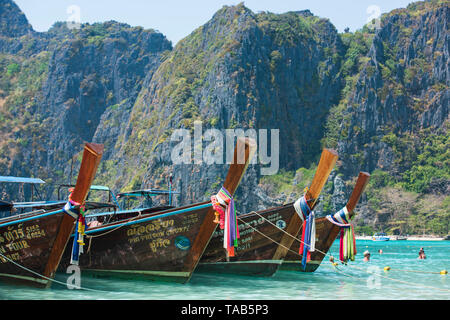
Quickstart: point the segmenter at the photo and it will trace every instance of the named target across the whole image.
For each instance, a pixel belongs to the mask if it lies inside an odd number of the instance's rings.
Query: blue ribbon
[[[63,208],[62,211],[69,215],[75,219],[77,219],[79,214],[79,209],[78,209],[69,201],[68,201]]]
[[[307,260],[307,254],[311,247],[311,240],[312,242],[311,235],[312,227],[315,217],[314,219],[314,214],[310,214],[307,218],[306,222],[305,233],[305,239],[304,241],[305,243],[302,258],[302,265],[304,270],[306,270]]]
[[[307,203],[305,195],[299,199],[299,205],[303,219],[302,219],[305,224],[304,234],[302,234],[302,239],[303,249],[301,253],[302,255],[302,266],[304,270],[306,270],[307,260],[307,256],[308,252],[311,248],[311,242],[316,240],[312,238],[312,230],[314,226],[315,220],[314,214],[313,212]]]
[[[310,214],[312,210],[311,209],[307,203],[306,198],[304,195],[300,200],[300,207],[305,218],[307,218]]]
[[[78,228],[79,221],[77,220],[75,228],[75,234],[74,234],[72,250],[71,264],[75,264],[78,265],[80,252],[80,246],[78,242],[79,237]]]

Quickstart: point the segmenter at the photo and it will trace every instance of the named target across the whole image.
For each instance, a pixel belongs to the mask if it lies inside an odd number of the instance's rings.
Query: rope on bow
[[[73,264],[78,265],[79,261],[79,256],[83,251],[85,230],[87,229],[87,226],[85,218],[85,213],[86,211],[85,204],[81,204],[73,200],[72,199],[72,195],[75,188],[69,188],[69,199],[64,208],[63,207],[63,211],[71,216],[76,220],[76,224],[73,243],[71,259],[70,263]]]
[[[306,269],[306,265],[311,259],[311,252],[315,252],[315,243],[316,233],[315,218],[314,211],[310,207],[307,202],[306,193],[294,203],[294,208],[297,213],[303,222],[302,227],[302,235],[299,253],[302,257],[302,266],[305,271]]]
[[[354,261],[357,252],[356,248],[356,244],[353,225],[349,223],[350,219],[349,213],[346,206],[340,210],[332,216],[333,215],[327,215],[326,218],[332,223],[340,227],[340,251],[339,249],[340,257],[340,261],[346,262],[349,260]]]
[[[234,200],[230,193],[223,187],[222,187],[217,195],[211,197],[212,204],[215,211],[215,218],[214,222],[220,224],[220,229],[224,231],[224,247],[227,251],[229,257],[234,257],[234,248],[238,246],[239,231],[238,226],[237,218],[235,209]]]

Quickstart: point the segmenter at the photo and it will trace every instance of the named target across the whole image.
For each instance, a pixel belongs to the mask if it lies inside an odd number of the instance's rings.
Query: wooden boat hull
[[[74,228],[75,218],[79,214],[70,209],[70,214],[62,210],[53,210],[45,212],[32,212],[2,219],[0,223],[0,278],[19,283],[45,288],[51,285],[65,248]],[[75,206],[84,203],[98,167],[103,151],[103,145],[86,142],[76,185],[69,198]]]
[[[247,214],[239,217],[248,224],[240,223],[239,231],[243,233],[239,242],[235,257],[231,257],[227,260],[222,244],[222,239],[220,231],[215,232],[195,272],[241,274],[239,275],[271,276],[278,270],[285,270],[313,272],[318,268],[324,257],[321,252],[327,253],[339,233],[339,229],[325,218],[316,218],[316,251],[311,254],[311,261],[307,263],[306,270],[302,270],[301,257],[299,253],[300,241],[294,240],[284,260],[273,259],[279,243],[285,234],[285,228],[296,213],[292,203],[280,207],[262,211],[257,213],[280,227],[285,226],[281,230],[266,222],[256,214]],[[296,238],[301,239],[302,232],[301,228]],[[254,226],[259,232],[247,226]]]
[[[141,278],[149,280],[185,283],[191,278],[192,266],[188,264],[189,257],[196,253],[192,245],[205,219],[213,219],[212,206],[210,202],[205,202],[194,205],[172,209],[150,214],[144,214],[139,217],[137,210],[135,216],[126,220],[86,230],[84,253],[80,255],[79,264],[82,275],[89,275],[98,277]],[[65,251],[59,271],[63,271],[69,264],[73,240],[72,236]]]
[[[269,277],[276,273],[280,266],[282,262],[281,260],[249,260],[247,261],[217,262],[211,263],[202,263],[201,261],[197,267],[195,272],[204,273],[227,274],[237,274],[242,276],[263,277]]]
[[[235,250],[235,256],[227,258],[226,251],[223,247],[223,231],[218,228],[212,237],[197,267],[196,272],[215,273],[225,273],[256,276],[271,276],[277,271],[281,264],[282,260],[273,259],[279,243],[285,232],[286,227],[289,223],[295,213],[292,203],[283,206],[262,211],[238,216],[238,221],[240,237],[238,241],[239,246]],[[271,221],[271,224],[265,220]]]
[[[4,257],[0,256],[0,279],[17,283],[21,283],[43,288],[50,286],[50,280],[44,278],[38,275],[45,275],[49,278],[52,278],[57,264],[62,253],[52,254],[52,250],[58,237],[67,232],[66,241],[72,230],[60,230],[67,215],[60,211],[55,211],[37,216],[33,214],[29,215],[25,215],[20,219],[5,219],[0,225],[0,252]],[[53,265],[53,272],[47,273],[45,270],[49,268],[49,264]],[[25,268],[34,271],[35,273],[25,270]]]

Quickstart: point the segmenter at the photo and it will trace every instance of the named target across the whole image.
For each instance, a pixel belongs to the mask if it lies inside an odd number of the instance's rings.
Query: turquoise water
[[[148,299],[153,300],[302,300],[318,300],[322,299],[353,300],[412,300],[416,299],[425,300],[450,300],[450,275],[435,274],[430,272],[450,271],[450,241],[398,241],[376,242],[368,240],[357,240],[358,253],[355,261],[346,266],[333,267],[327,258],[314,273],[301,273],[290,271],[279,271],[271,278],[260,278],[226,275],[194,274],[188,284],[159,283],[139,280],[100,279],[81,276],[81,287],[93,290],[70,290],[59,284],[54,284],[51,289],[45,290],[14,286],[0,283],[0,298],[10,300],[61,300],[113,300],[117,299],[134,300]],[[362,262],[362,253],[368,249],[372,256],[370,262]],[[418,252],[422,246],[427,256],[427,260],[417,260]],[[329,253],[337,257],[339,245],[336,240]],[[388,265],[392,270],[387,272],[382,269]],[[418,272],[407,272],[399,270],[420,271]],[[383,254],[378,253],[379,248],[383,250]]]

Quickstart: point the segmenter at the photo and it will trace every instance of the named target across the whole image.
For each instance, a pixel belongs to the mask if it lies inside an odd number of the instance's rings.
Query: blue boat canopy
[[[109,187],[105,186],[95,185],[91,185],[90,189],[93,190],[109,191],[110,191]]]
[[[20,209],[27,208],[42,207],[53,206],[58,205],[62,207],[66,204],[67,201],[34,201],[32,202],[15,202],[13,203],[15,208],[22,208]]]
[[[0,176],[0,182],[20,183],[41,184],[43,184],[46,183],[42,180],[38,178],[26,178],[22,177],[4,176]]]
[[[165,194],[171,195],[169,194],[179,194],[179,192],[167,190],[150,189],[147,189],[143,190],[137,190],[128,192],[118,193],[117,196],[118,198],[123,197],[134,197],[153,196]]]

